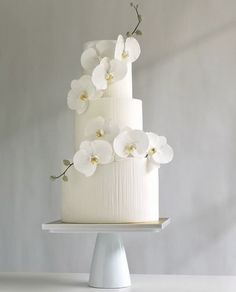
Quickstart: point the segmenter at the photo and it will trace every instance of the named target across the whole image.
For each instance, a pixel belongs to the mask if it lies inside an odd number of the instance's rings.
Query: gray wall
[[[172,224],[161,234],[128,234],[124,236],[131,273],[236,274],[236,196],[235,192],[236,166],[236,0],[195,0],[160,1],[139,1],[144,19],[142,27],[144,34],[140,41],[142,48],[141,58],[134,64],[134,96],[143,99],[145,128],[167,136],[175,151],[175,158],[172,164],[161,168],[161,216],[172,216]],[[1,168],[0,183],[0,271],[88,271],[94,243],[95,235],[52,235],[41,232],[40,223],[59,218],[60,184],[50,182],[48,177],[59,169],[61,158],[71,157],[73,146],[73,114],[66,107],[66,97],[70,81],[81,74],[80,59],[82,45],[85,41],[97,39],[114,39],[120,33],[125,33],[135,20],[127,1],[19,0],[0,0],[0,164]]]

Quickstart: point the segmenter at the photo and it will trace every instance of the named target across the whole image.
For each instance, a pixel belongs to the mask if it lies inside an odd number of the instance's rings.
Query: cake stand
[[[142,223],[106,224],[88,224],[64,223],[60,220],[47,223],[42,225],[42,230],[52,233],[97,233],[97,235],[90,272],[89,283],[87,284],[91,287],[100,288],[124,288],[131,285],[128,265],[125,250],[120,233],[127,232],[159,232],[165,228],[170,222],[170,218],[160,218],[159,221]]]

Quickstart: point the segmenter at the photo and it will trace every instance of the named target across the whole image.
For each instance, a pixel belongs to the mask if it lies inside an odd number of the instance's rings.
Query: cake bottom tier
[[[94,175],[90,177],[86,177],[81,174],[72,167],[68,173],[69,182],[62,182],[62,221],[70,223],[125,223],[140,222],[157,221],[159,218],[159,188],[158,167],[151,167],[147,159],[133,158],[124,160],[105,165],[98,166]]]

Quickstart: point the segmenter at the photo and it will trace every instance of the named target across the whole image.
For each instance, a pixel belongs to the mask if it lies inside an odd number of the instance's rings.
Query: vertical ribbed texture
[[[150,171],[147,170],[147,159],[135,159],[131,158],[126,160],[112,163],[112,164],[100,166],[94,175],[90,178],[86,178],[78,173],[76,170],[72,169],[69,181],[63,184],[63,198],[62,219],[66,222],[136,222],[153,221],[158,220],[159,214],[158,169],[156,168]]]

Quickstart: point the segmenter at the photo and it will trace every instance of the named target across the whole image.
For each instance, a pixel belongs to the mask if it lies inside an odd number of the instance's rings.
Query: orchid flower
[[[115,136],[117,136],[119,132],[119,127],[110,120],[106,120],[101,116],[99,116],[95,118],[91,120],[90,120],[85,129],[85,136],[90,140],[99,139],[103,139],[107,140],[111,142],[114,140]]]
[[[83,68],[84,68],[86,72],[91,73],[96,66],[100,64],[100,62],[104,57],[108,57],[109,59],[113,59],[114,57],[115,44],[114,41],[98,41],[94,47],[87,48],[82,54],[81,57],[81,64]]]
[[[122,61],[129,62],[131,63],[138,59],[139,56],[141,51],[138,41],[133,37],[128,37],[125,41],[122,35],[119,35],[116,43],[115,50],[115,59]]]
[[[67,103],[69,108],[73,110],[76,110],[78,114],[85,112],[88,106],[89,100],[101,96],[101,92],[100,91],[96,91],[96,89],[92,82],[91,77],[87,75],[83,75],[80,79],[71,81],[71,89],[68,94],[67,99]]]
[[[124,78],[127,72],[127,67],[125,63],[118,60],[113,59],[111,60],[106,57],[101,60],[101,61],[99,65],[93,70],[92,76],[92,80],[97,90],[103,90],[107,89],[108,85]]]
[[[169,163],[173,158],[173,150],[167,143],[167,139],[163,136],[159,136],[156,134],[150,132],[148,133],[147,133],[149,140],[148,157],[151,161],[159,166],[160,164]]]
[[[98,165],[108,164],[109,163],[113,161],[113,152],[111,144],[109,142],[102,140],[95,140],[91,142],[89,141],[83,141],[80,146],[80,148],[75,154],[73,158],[74,168],[83,174],[88,177],[93,175],[96,170]]]
[[[147,134],[144,132],[140,130],[128,130],[121,133],[114,139],[113,146],[115,152],[118,156],[122,158],[133,157],[145,157],[148,149],[149,144],[149,140]]]

